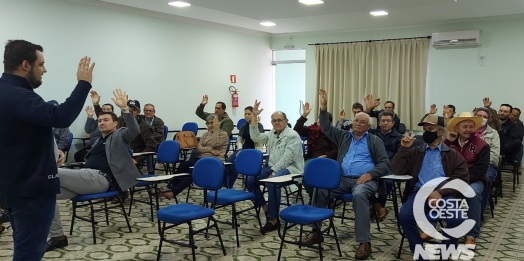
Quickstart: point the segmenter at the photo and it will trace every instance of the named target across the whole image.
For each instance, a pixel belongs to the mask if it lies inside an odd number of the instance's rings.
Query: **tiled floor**
[[[68,236],[70,245],[64,249],[47,253],[43,260],[156,260],[159,238],[157,230],[157,224],[149,221],[149,208],[142,204],[134,204],[130,220],[133,230],[132,234],[128,232],[123,217],[112,215],[108,227],[102,221],[97,228],[97,245],[92,244],[91,227],[87,222],[76,221],[72,236]],[[498,200],[495,210],[495,219],[486,213],[481,235],[477,240],[478,245],[474,260],[524,260],[524,246],[522,241],[524,237],[524,210],[521,206],[524,191],[518,184],[516,193],[511,192],[511,175],[504,172],[504,198]],[[197,260],[236,260],[240,261],[263,260],[276,260],[280,241],[276,232],[264,236],[259,233],[257,220],[251,214],[239,217],[240,229],[240,248],[236,247],[234,231],[229,225],[219,224],[226,249],[227,255],[223,256],[216,238],[197,236]],[[381,231],[378,231],[375,224],[371,224],[372,232],[372,256],[367,260],[400,260],[395,258],[400,240],[396,225],[391,203],[388,203],[390,212],[386,220],[381,223]],[[342,226],[337,218],[336,227],[341,241],[342,257],[338,256],[333,239],[326,239],[324,246],[325,260],[353,260],[356,246],[354,239],[354,223],[346,220]],[[291,261],[308,260],[318,260],[318,252],[299,248],[294,245],[284,245],[283,260]],[[191,249],[164,243],[161,260],[191,260]],[[11,233],[8,231],[0,236],[0,260],[9,260],[12,253]],[[71,217],[69,201],[60,204],[64,228],[68,231]],[[187,226],[181,226],[170,231],[170,237],[186,241]],[[217,219],[230,219],[229,208],[217,210]],[[406,243],[402,251],[401,260],[413,260]],[[202,202],[201,190],[192,190],[192,202]],[[298,229],[291,229],[289,238],[298,238]],[[205,224],[201,221],[194,225],[200,228]],[[171,202],[163,199],[161,204],[166,205]]]

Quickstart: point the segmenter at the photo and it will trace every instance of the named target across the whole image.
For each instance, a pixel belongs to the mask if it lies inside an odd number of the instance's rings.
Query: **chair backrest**
[[[222,161],[217,158],[211,157],[201,158],[201,159],[197,161],[192,172],[193,183],[198,186],[207,189],[213,190],[217,190],[221,188],[223,183],[224,175],[224,165]]]
[[[158,162],[163,163],[169,163],[174,164],[178,161],[179,157],[180,149],[180,145],[177,141],[173,140],[167,140],[159,144],[159,146],[157,152],[157,158]]]
[[[65,150],[67,153],[70,149],[72,145],[73,135],[72,133],[69,133],[68,143],[65,149]]]
[[[398,130],[400,134],[405,134],[406,132],[406,127],[404,123],[400,123],[399,126],[399,130]]]
[[[260,174],[262,167],[263,159],[263,155],[261,151],[254,149],[247,149],[239,151],[234,162],[234,166],[237,172],[240,174],[248,176],[256,176]]]
[[[237,122],[236,128],[237,126],[237,130],[240,130],[241,126],[245,124],[246,123],[248,122],[243,118],[241,119]]]
[[[182,130],[183,131],[190,131],[194,132],[195,136],[197,135],[198,131],[198,124],[195,122],[187,122],[183,125]]]
[[[341,172],[341,168],[337,161],[327,158],[316,158],[309,161],[304,170],[303,181],[308,185],[314,188],[317,188],[331,190],[338,188],[340,184]]]
[[[164,140],[168,139],[167,138],[168,132],[168,126],[164,125]]]

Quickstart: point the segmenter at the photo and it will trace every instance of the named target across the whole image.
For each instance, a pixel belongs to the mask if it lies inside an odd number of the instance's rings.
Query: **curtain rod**
[[[383,41],[400,40],[404,40],[415,39],[425,38],[429,39],[432,37],[430,36],[422,36],[420,37],[399,38],[388,39],[376,40],[368,40],[360,41],[342,42],[325,43],[321,43],[307,44],[310,45],[322,45],[341,44],[360,43],[380,42]]]

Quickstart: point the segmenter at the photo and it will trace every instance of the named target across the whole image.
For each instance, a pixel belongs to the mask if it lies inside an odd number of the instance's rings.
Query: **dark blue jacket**
[[[60,194],[60,183],[58,179],[52,128],[66,128],[72,124],[81,111],[92,85],[85,81],[79,81],[76,87],[66,101],[58,106],[45,102],[39,95],[35,93],[27,79],[22,77],[7,73],[3,73],[0,81],[0,197],[36,197],[46,195]]]
[[[389,159],[391,163],[391,161],[397,152],[400,147],[400,142],[403,137],[403,135],[401,134],[393,128],[391,132],[385,135],[384,135],[380,129],[372,129],[368,130],[368,132],[373,134],[380,138],[384,143],[385,148]]]

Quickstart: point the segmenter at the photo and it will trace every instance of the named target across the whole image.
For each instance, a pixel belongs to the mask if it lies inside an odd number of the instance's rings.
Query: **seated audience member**
[[[225,103],[221,102],[217,102],[215,105],[214,115],[216,115],[217,116],[220,123],[220,129],[224,131],[228,134],[228,138],[231,138],[231,134],[234,127],[233,121],[231,119],[225,111],[226,107]],[[208,95],[204,95],[202,99],[201,104],[197,107],[196,112],[195,112],[197,116],[204,120],[208,119],[206,118],[212,113],[204,112],[204,108],[208,102]]]
[[[310,126],[304,126],[304,124],[307,120],[307,116],[310,114],[311,110],[307,101],[303,107],[303,112],[302,116],[298,119],[293,129],[302,137],[307,137],[307,153],[304,157],[305,165],[313,158],[330,158],[336,160],[338,149],[335,143],[331,141],[326,136],[322,130],[319,125],[319,119],[314,123]],[[304,183],[303,185],[311,200],[313,188]],[[332,114],[328,112],[329,122],[332,123],[333,119]]]
[[[255,207],[261,207],[268,219],[266,224],[260,229],[261,233],[269,232],[278,229],[278,223],[276,211],[280,209],[280,205],[274,206],[275,202],[280,203],[281,197],[280,188],[276,187],[276,196],[273,185],[267,184],[268,194],[268,201],[266,202],[259,185],[258,180],[272,177],[276,177],[293,173],[302,173],[304,168],[304,162],[302,146],[302,141],[298,133],[287,126],[288,120],[285,113],[279,111],[275,112],[271,115],[271,121],[273,128],[270,133],[261,133],[258,128],[258,124],[256,119],[263,109],[259,109],[260,102],[255,101],[253,108],[253,115],[250,123],[249,130],[251,138],[254,142],[265,144],[269,158],[267,167],[263,167],[259,176],[249,176],[247,182],[247,189],[255,194]]]
[[[128,147],[130,143],[139,133],[139,128],[138,124],[129,111],[127,107],[127,94],[121,90],[114,91],[115,98],[113,99],[116,105],[121,108],[123,115],[128,127],[117,129],[117,116],[111,112],[102,112],[98,118],[99,129],[103,136],[95,143],[90,151],[86,156],[86,163],[83,169],[58,169],[58,174],[60,178],[60,185],[61,193],[57,195],[57,200],[71,199],[80,194],[102,193],[111,189],[125,191],[136,184],[135,179],[141,175],[133,164],[131,157],[128,151]],[[68,245],[68,240],[64,234],[60,218],[60,211],[57,203],[51,226],[48,243],[46,251],[64,247]]]
[[[144,120],[149,126],[153,128],[154,134],[154,138],[158,145],[165,140],[164,135],[164,124],[163,120],[155,115],[156,112],[153,104],[148,103],[144,107]]]
[[[398,131],[399,131],[400,125],[400,120],[398,116],[394,111],[395,107],[395,103],[391,101],[386,101],[384,104],[384,109],[382,110],[376,111],[372,110],[380,105],[380,98],[373,100],[373,96],[369,93],[364,99],[366,107],[366,108],[365,112],[369,114],[370,116],[378,119],[379,114],[383,111],[388,111],[392,113],[393,113],[393,128]]]
[[[252,119],[253,115],[253,106],[247,106],[244,111],[244,116],[246,123],[239,127],[239,131],[237,140],[237,144],[242,144],[241,148],[239,148],[228,157],[226,161],[229,162],[234,162],[236,158],[237,153],[241,150],[246,149],[255,149],[262,150],[263,144],[256,143],[252,140],[250,136],[249,125]],[[238,173],[234,167],[227,167],[226,170],[225,181],[227,188],[232,188],[238,176]],[[264,128],[262,124],[258,122],[257,118],[259,132],[262,133],[264,132]]]
[[[468,112],[464,112],[450,120],[448,127],[449,133],[444,143],[451,148],[456,150],[463,156],[466,161],[469,174],[469,184],[477,196],[470,198],[466,198],[468,209],[467,214],[469,219],[475,220],[475,226],[465,235],[465,244],[470,244],[475,245],[475,238],[480,235],[481,212],[482,196],[484,186],[487,182],[486,175],[490,161],[490,148],[488,144],[475,133],[483,123],[483,118],[478,116],[473,116]]]
[[[518,130],[517,132],[518,134],[519,132],[521,141],[522,141],[522,137],[524,134],[524,127],[523,123],[519,118],[521,114],[521,110],[518,108],[513,108],[511,113],[509,117],[510,117],[510,120],[514,122]],[[516,159],[518,163],[517,165],[520,166],[521,164],[523,154],[524,150],[524,146],[521,146],[520,149],[517,154]]]
[[[342,110],[339,114],[338,128],[346,130],[350,130],[352,127],[352,120],[350,120],[344,121],[346,120],[345,117],[346,115],[344,110]],[[352,109],[353,117],[354,118],[357,113],[365,111],[364,110],[363,105],[360,103],[357,102],[352,105]]]
[[[114,112],[114,108],[112,104],[107,103],[100,108],[99,101],[100,103],[100,97],[96,91],[92,90],[90,94],[93,105],[93,107],[87,106],[85,110],[88,116],[86,122],[84,126],[84,130],[86,133],[86,138],[90,138],[90,144],[87,146],[79,150],[75,153],[74,158],[76,162],[83,162],[85,161],[84,157],[89,151],[94,143],[102,136],[98,128],[98,122],[93,118],[95,113],[92,109],[98,107],[99,109],[96,113],[98,115],[102,112]]]
[[[490,110],[484,107],[480,107],[475,109],[475,116],[482,117],[482,122],[481,127],[476,130],[475,136],[479,137],[483,140],[489,145],[490,151],[490,157],[489,164],[486,175],[487,185],[484,189],[482,195],[481,214],[483,213],[488,199],[490,195],[491,189],[493,182],[495,182],[498,170],[499,157],[500,153],[500,141],[499,136],[497,131],[492,128],[488,123],[492,121],[493,115]],[[500,122],[498,125],[500,129]]]
[[[128,105],[129,109],[138,123],[140,130],[140,134],[136,136],[134,140],[131,141],[130,146],[131,150],[135,153],[146,152],[156,152],[157,148],[157,144],[154,138],[153,130],[140,114],[140,104],[138,100],[129,100]],[[133,161],[136,165],[140,167],[143,162],[147,160],[151,156],[147,155],[140,155],[142,156],[133,157]],[[125,127],[127,123],[120,116],[119,121],[119,127]],[[147,164],[147,170],[149,174],[154,172],[152,165]]]
[[[190,167],[194,166],[199,159],[209,157],[214,157],[224,161],[228,140],[227,133],[221,130],[219,121],[217,115],[209,114],[206,120],[206,124],[208,131],[202,135],[196,149],[197,156],[193,157],[186,161],[180,163],[175,173],[190,173]],[[187,177],[185,178],[172,180],[168,185],[168,190],[162,193],[166,198],[171,199],[177,196],[177,195],[192,184],[192,177]]]
[[[70,132],[69,128],[53,128],[53,134],[57,144],[58,149],[63,152],[64,152],[67,147],[69,143],[69,136]],[[59,103],[56,100],[52,100],[48,102],[58,107]]]
[[[371,250],[370,217],[369,213],[370,205],[369,198],[378,190],[380,178],[388,173],[389,167],[389,161],[384,147],[384,143],[377,137],[368,133],[371,123],[371,119],[369,115],[365,113],[358,113],[353,122],[353,132],[350,132],[332,127],[328,120],[327,103],[327,95],[325,89],[320,89],[320,125],[326,136],[332,141],[336,142],[339,148],[337,158],[342,168],[342,175],[339,188],[332,190],[328,199],[328,190],[318,189],[318,196],[312,202],[313,205],[321,208],[326,207],[332,199],[346,193],[352,193],[353,197],[353,202],[352,204],[355,216],[355,229],[356,241],[360,244],[355,254],[355,259],[367,259],[371,254]],[[304,238],[302,242],[308,244],[315,244],[323,240],[321,224],[314,224],[313,231]]]
[[[388,111],[382,111],[379,115],[379,125],[380,129],[369,129],[368,132],[375,135],[383,141],[388,158],[390,162],[393,158],[397,152],[400,146],[400,142],[403,137],[404,136],[393,128],[393,120],[394,114]],[[387,199],[387,197],[390,193],[393,187],[393,181],[387,179],[384,183],[385,187],[385,191],[379,190],[378,200],[373,193],[370,198],[370,200],[373,205],[370,209],[371,215],[374,215],[377,211],[379,221],[383,221],[387,213],[385,206]]]
[[[469,184],[469,176],[466,162],[459,152],[450,148],[442,142],[444,131],[444,120],[435,114],[428,114],[419,124],[424,129],[423,138],[425,143],[417,147],[411,148],[415,140],[410,133],[401,140],[401,146],[398,152],[394,157],[392,162],[391,169],[392,173],[399,175],[411,175],[413,179],[406,181],[403,200],[398,219],[403,231],[409,243],[410,250],[414,253],[416,245],[422,245],[423,243],[414,215],[413,206],[416,196],[419,190],[423,185],[436,178],[443,177],[448,177],[448,179],[437,186],[435,190],[428,196],[428,199],[449,199],[460,193],[452,189],[440,189],[444,184],[454,179],[460,179]],[[465,219],[455,217],[446,219],[446,228],[453,228],[461,224]],[[458,239],[447,235],[448,239],[441,242],[447,246],[456,245]],[[429,204],[426,207],[426,215],[428,210]]]
[[[498,112],[498,115],[501,121],[501,124],[505,138],[504,147],[501,147],[501,155],[505,156],[503,163],[515,160],[519,151],[520,147],[522,146],[523,136],[522,130],[520,125],[518,125],[510,119],[510,115],[513,108],[510,104],[502,104]]]

